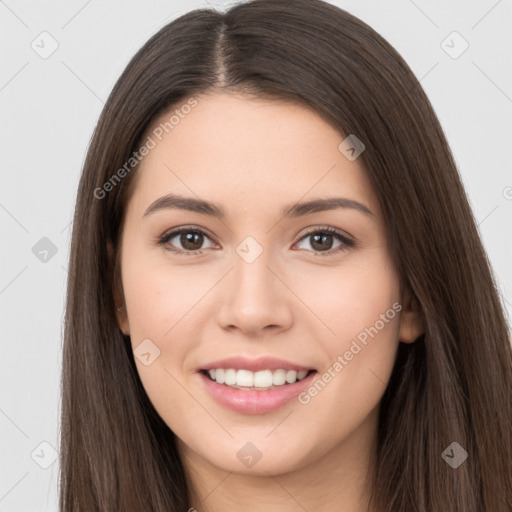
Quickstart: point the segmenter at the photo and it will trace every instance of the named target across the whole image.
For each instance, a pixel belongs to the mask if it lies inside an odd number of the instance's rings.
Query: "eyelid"
[[[353,237],[340,229],[325,225],[315,225],[309,227],[299,235],[298,233],[294,238],[299,238],[292,244],[295,245],[302,241],[306,237],[315,233],[326,233],[337,238],[341,243],[342,248],[332,249],[325,251],[313,251],[313,256],[328,256],[342,252],[347,249],[358,246]],[[155,245],[165,245],[171,238],[184,232],[194,232],[201,233],[217,245],[220,245],[216,239],[207,229],[194,225],[183,225],[166,230],[162,235],[158,236],[155,240]],[[174,249],[166,248],[169,252],[182,255],[194,255],[203,254],[204,250],[188,251],[180,249]]]
[[[156,238],[154,241],[156,245],[163,245],[168,242],[171,238],[184,232],[197,232],[203,234],[213,242],[218,245],[220,245],[216,239],[207,229],[194,225],[185,225],[181,226],[178,226],[167,230]],[[168,249],[172,252],[179,253],[196,254],[201,252],[201,250],[195,251],[184,251],[180,249],[173,249],[175,250]]]
[[[357,246],[355,239],[350,235],[340,229],[325,225],[321,226],[316,225],[309,228],[304,232],[301,235],[293,245],[295,245],[312,234],[319,233],[327,234],[336,238],[341,242],[341,246],[337,248],[324,251],[312,251],[314,257],[318,256],[323,257],[333,256],[341,253],[351,248],[356,248]]]
[[[332,226],[326,225],[315,225],[305,228],[305,231],[300,231],[294,238],[300,237],[298,238],[298,242],[299,241],[306,236],[313,233],[320,232],[328,232],[331,234],[335,234],[345,238],[350,241],[355,243],[354,237],[346,232],[338,228]]]

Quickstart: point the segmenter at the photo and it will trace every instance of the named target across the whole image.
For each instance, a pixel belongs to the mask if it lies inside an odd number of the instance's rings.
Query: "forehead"
[[[378,215],[378,204],[361,158],[351,161],[338,149],[345,136],[310,108],[296,103],[228,94],[211,94],[194,97],[194,103],[186,100],[156,118],[146,133],[145,141],[151,140],[151,148],[140,164],[130,207],[142,211],[156,198],[171,192],[208,199],[223,205],[227,217],[239,215],[243,212],[260,211],[270,208],[277,210],[282,204],[319,197],[344,196],[365,203]]]

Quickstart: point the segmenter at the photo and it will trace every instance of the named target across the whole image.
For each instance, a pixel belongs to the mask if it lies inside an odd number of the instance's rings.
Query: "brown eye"
[[[179,240],[183,248],[187,250],[196,250],[200,249],[203,243],[204,235],[200,233],[196,232],[183,232],[177,236],[179,236]]]
[[[346,236],[333,228],[327,227],[325,228],[317,228],[313,231],[310,231],[300,239],[303,240],[309,240],[310,250],[315,252],[314,256],[321,255],[329,255],[340,252],[356,245],[355,243]],[[333,250],[333,247],[336,239],[339,243]]]
[[[311,245],[314,250],[318,250],[322,251],[331,249],[333,244],[333,235],[329,234],[323,234],[319,234],[309,235],[311,241]]]
[[[157,240],[158,245],[164,245],[166,249],[172,252],[181,253],[189,255],[197,254],[202,252],[203,246],[206,240],[212,240],[206,233],[199,229],[185,228],[181,228],[167,233]]]

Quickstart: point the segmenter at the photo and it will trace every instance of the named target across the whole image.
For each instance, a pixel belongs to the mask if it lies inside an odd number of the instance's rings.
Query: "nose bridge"
[[[270,248],[265,247],[252,236],[248,236],[236,247],[233,262],[233,269],[230,277],[227,281],[229,288],[223,296],[219,317],[219,321],[224,327],[231,326],[237,326],[245,332],[256,331],[270,325],[274,326],[285,327],[291,322],[292,317],[286,292],[286,288],[274,274],[279,272],[275,267],[275,259]]]
[[[249,291],[258,292],[260,288],[267,289],[273,285],[269,282],[275,278],[268,268],[272,266],[273,259],[270,248],[261,246],[252,236],[247,239],[240,243],[236,250],[237,256],[234,261],[234,271],[236,286],[241,290],[245,289]]]
[[[268,304],[275,299],[276,295],[281,295],[276,284],[276,279],[273,273],[269,270],[273,265],[274,258],[271,250],[268,246],[264,246],[252,236],[248,236],[235,248],[236,256],[234,259],[234,278],[235,296],[240,295],[245,301],[254,302],[262,300]]]

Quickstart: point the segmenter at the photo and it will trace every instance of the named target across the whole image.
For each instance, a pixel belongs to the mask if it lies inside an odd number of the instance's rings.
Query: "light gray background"
[[[156,0],[145,2],[84,0],[36,2],[0,1],[0,47],[3,51],[0,72],[0,102],[3,122],[0,129],[2,184],[0,191],[0,217],[2,233],[0,279],[0,305],[2,314],[0,426],[1,430],[0,511],[57,511],[59,465],[52,450],[59,448],[60,383],[63,309],[67,272],[71,220],[80,171],[93,128],[113,84],[138,48],[165,23],[194,8],[230,6],[230,2],[200,0],[183,2]],[[338,0],[330,2],[352,12],[377,30],[400,52],[420,80],[438,115],[455,156],[510,316],[512,312],[512,157],[511,153],[512,75],[512,0],[453,1],[397,0],[383,2]],[[45,236],[56,246],[57,254],[37,257],[32,248]],[[51,50],[51,38],[39,35],[45,30],[58,42],[58,49],[45,60],[31,47],[32,43],[41,52]],[[463,41],[451,32],[457,31],[470,46],[459,58],[453,58],[463,47]]]

